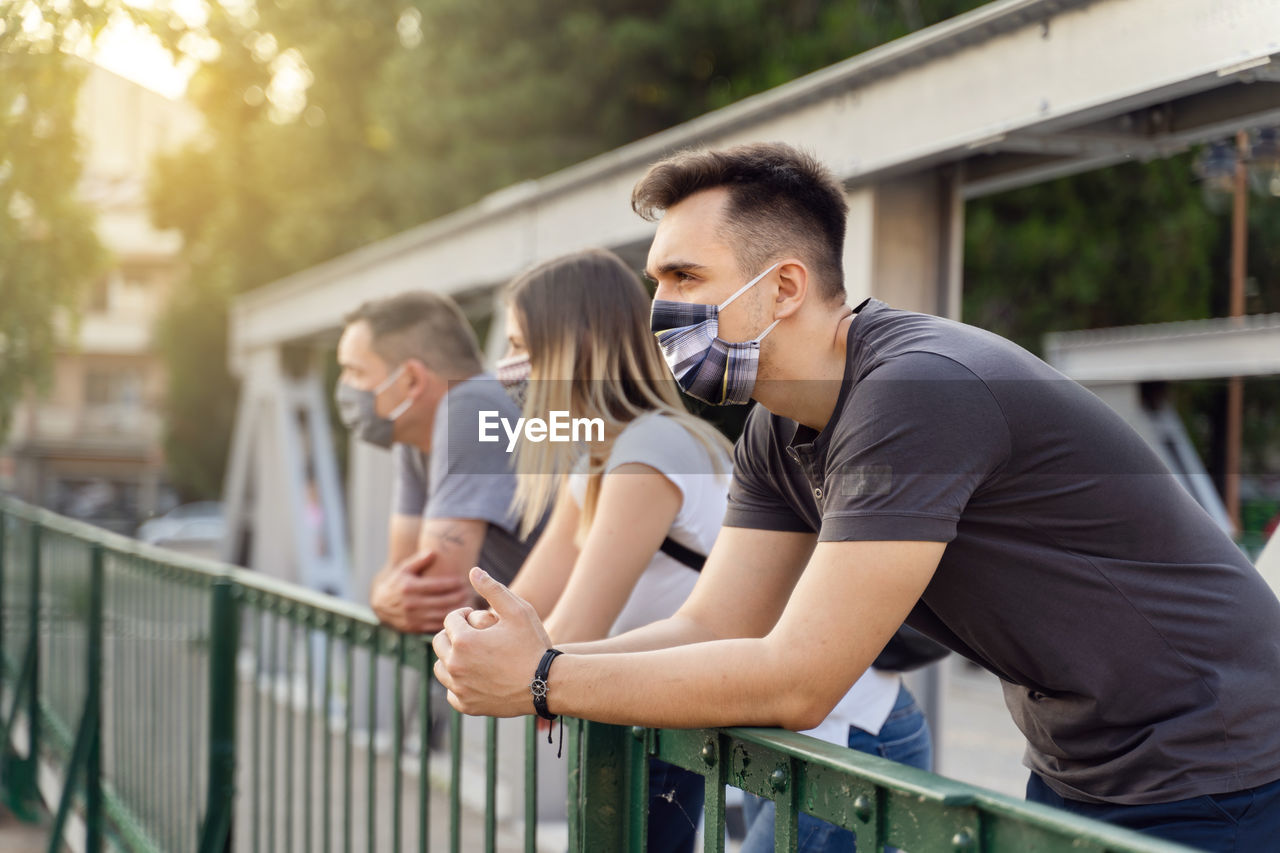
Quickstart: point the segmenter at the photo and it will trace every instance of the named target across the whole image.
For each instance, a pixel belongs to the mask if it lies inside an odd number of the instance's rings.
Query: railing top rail
[[[971,807],[996,816],[1009,818],[1049,829],[1056,828],[1066,835],[1096,844],[1111,851],[1163,853],[1189,852],[1193,849],[1101,822],[1082,819],[1062,810],[1018,799],[891,761],[782,729],[747,727],[730,727],[720,730],[730,738],[775,749],[812,766],[820,766],[851,774],[876,785],[949,807]]]
[[[113,553],[133,556],[161,564],[207,581],[226,580],[250,590],[373,627],[380,625],[368,607],[345,601],[257,572],[211,559],[184,554],[150,544],[33,506],[6,495],[0,495],[0,512],[82,540],[89,544],[97,544]]]

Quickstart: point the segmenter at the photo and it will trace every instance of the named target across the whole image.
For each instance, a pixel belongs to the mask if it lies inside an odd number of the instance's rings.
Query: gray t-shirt
[[[393,447],[395,470],[392,505],[396,514],[418,516],[425,520],[440,518],[477,519],[488,523],[478,562],[481,567],[505,584],[512,580],[531,548],[538,531],[525,540],[519,538],[519,520],[510,508],[516,485],[513,454],[506,453],[506,438],[499,442],[480,442],[478,424],[480,411],[494,411],[514,424],[521,412],[497,380],[487,374],[480,374],[451,386],[436,411],[430,455],[408,445],[398,444]]]
[[[1246,789],[1280,777],[1280,603],[1251,564],[1168,472],[1140,437],[1094,395],[1017,346],[993,334],[935,317],[896,310],[869,299],[849,329],[845,376],[833,416],[821,434],[756,407],[736,451],[726,526],[817,532],[821,541],[907,540],[949,543],[935,574],[907,622],[1000,676],[1012,716],[1029,743],[1024,762],[1064,798],[1125,804],[1153,803]]]

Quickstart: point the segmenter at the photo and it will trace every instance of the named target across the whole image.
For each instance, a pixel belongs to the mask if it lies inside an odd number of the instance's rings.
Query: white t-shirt
[[[702,555],[708,554],[720,529],[726,508],[730,461],[726,455],[717,450],[722,474],[716,475],[711,455],[701,441],[675,420],[656,412],[641,416],[628,425],[616,439],[605,468],[606,475],[623,464],[640,463],[660,472],[681,491],[682,503],[668,535],[678,543]],[[645,569],[610,631],[611,636],[669,617],[683,604],[696,582],[698,573],[659,550]],[[827,742],[846,746],[849,726],[855,726],[877,735],[896,701],[900,684],[899,674],[868,669],[821,724],[805,733]],[[578,471],[569,476],[569,491],[581,508],[585,494],[587,476]]]
[[[901,678],[899,674],[868,668],[820,725],[803,733],[824,741],[844,746],[848,744],[848,728],[855,725],[873,735],[878,735],[896,701],[899,692]]]
[[[731,462],[727,454],[717,449],[719,475],[707,447],[675,419],[658,413],[641,415],[626,426],[616,439],[605,467],[606,476],[621,465],[639,463],[657,470],[680,490],[682,502],[668,534],[671,539],[701,555],[708,554],[720,529],[725,512]],[[669,617],[684,603],[697,579],[698,573],[663,552],[657,551],[643,572],[610,630],[611,636]],[[581,508],[585,495],[587,475],[576,471],[568,477],[570,492]]]

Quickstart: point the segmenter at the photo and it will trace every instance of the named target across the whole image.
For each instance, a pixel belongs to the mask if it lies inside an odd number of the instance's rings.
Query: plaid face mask
[[[694,304],[655,299],[652,306],[651,328],[667,363],[677,382],[688,395],[712,405],[730,405],[746,403],[750,398],[757,376],[760,343],[779,321],[775,321],[755,338],[740,342],[728,342],[718,338],[718,314],[735,300],[780,265],[775,263],[718,305]]]

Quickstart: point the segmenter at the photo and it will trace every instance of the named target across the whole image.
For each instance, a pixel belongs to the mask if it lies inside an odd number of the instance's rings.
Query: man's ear
[[[434,371],[418,358],[409,358],[404,363],[404,370],[409,379],[408,395],[416,399],[425,393],[431,394],[438,385],[445,382],[444,378]]]
[[[808,297],[811,279],[807,266],[800,259],[791,258],[780,262],[777,272],[778,284],[775,297],[774,315],[775,319],[790,317],[798,311]]]

